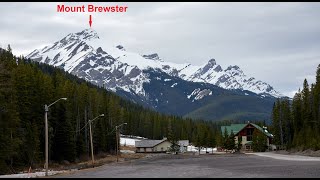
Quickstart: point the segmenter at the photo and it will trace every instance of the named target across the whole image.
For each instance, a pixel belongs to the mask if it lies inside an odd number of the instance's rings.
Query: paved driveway
[[[148,158],[131,161],[108,164],[99,167],[63,174],[52,176],[50,177],[66,178],[71,177],[86,178],[95,177],[118,178],[166,178],[170,177],[177,178],[181,177],[185,178],[218,177],[245,177],[243,178],[253,177],[320,177],[320,161],[297,161],[276,159],[268,157],[259,156],[252,154],[235,154],[213,155],[172,155],[164,154]]]

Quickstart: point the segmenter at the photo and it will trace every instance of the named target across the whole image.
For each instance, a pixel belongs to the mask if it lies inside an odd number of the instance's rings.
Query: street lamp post
[[[92,120],[89,120],[89,124],[90,136],[91,150],[92,164],[93,168],[94,166],[94,159],[93,148],[92,133],[91,122],[98,118],[98,117],[102,117],[105,115],[103,114],[100,115],[96,117]]]
[[[45,149],[46,153],[45,151],[46,163],[45,162],[46,171],[45,176],[48,176],[48,121],[47,116],[49,109],[49,107],[56,103],[57,102],[62,99],[63,100],[67,100],[67,98],[61,98],[57,100],[49,105],[46,105],[45,103]]]
[[[116,147],[117,161],[118,162],[119,147],[119,134],[118,127],[122,126],[123,125],[127,125],[127,123],[123,123],[117,126],[116,127],[116,144],[117,142],[116,146],[118,147]]]

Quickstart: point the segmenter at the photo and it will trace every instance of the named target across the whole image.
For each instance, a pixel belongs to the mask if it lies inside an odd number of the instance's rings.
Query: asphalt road
[[[99,167],[51,176],[49,177],[66,178],[72,177],[83,178],[99,178],[103,177],[110,178],[173,178],[205,178],[209,177],[218,178],[232,177],[237,178],[247,178],[256,177],[260,178],[271,177],[289,178],[320,177],[320,161],[297,161],[273,159],[274,158],[257,156],[252,154],[235,154],[213,155],[172,155],[164,154],[152,157],[130,161],[107,164]]]

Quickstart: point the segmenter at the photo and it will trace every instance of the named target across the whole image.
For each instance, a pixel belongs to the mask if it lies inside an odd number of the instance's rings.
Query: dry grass
[[[63,164],[53,163],[49,164],[49,169],[56,170],[64,170],[77,169],[81,169],[92,168],[92,162],[91,155],[89,159],[86,155],[86,157],[82,157],[80,158],[80,162],[76,163]],[[94,165],[95,167],[100,166],[106,164],[112,163],[117,161],[117,157],[118,156],[104,153],[99,153],[94,156]],[[147,154],[141,153],[127,153],[129,154],[120,153],[118,159],[119,162],[129,161],[131,160],[143,158],[143,157],[147,156]],[[135,147],[129,146],[121,146],[120,149],[123,150],[130,150],[135,151]]]
[[[107,155],[106,157],[100,158],[96,158],[94,163],[95,167],[100,166],[106,164],[112,163],[117,161],[117,156],[115,155]],[[146,156],[145,154],[119,154],[118,161],[121,162],[136,159],[142,158]],[[78,163],[77,164],[78,168],[76,169],[82,169],[92,167],[92,160],[87,161]]]
[[[129,150],[134,151],[137,149],[133,146],[122,146],[121,145],[120,150]]]

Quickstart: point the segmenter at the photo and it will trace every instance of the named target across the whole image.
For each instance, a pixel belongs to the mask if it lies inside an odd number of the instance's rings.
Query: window
[[[247,128],[247,141],[252,141],[253,130],[255,129],[251,128]]]

